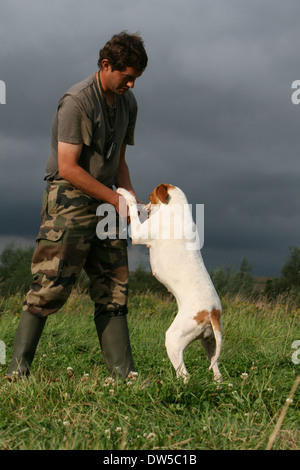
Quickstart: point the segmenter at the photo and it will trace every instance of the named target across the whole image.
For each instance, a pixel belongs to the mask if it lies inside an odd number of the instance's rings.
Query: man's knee
[[[33,277],[33,280],[24,302],[24,310],[39,316],[47,316],[59,310],[66,302],[77,279],[84,261],[74,263],[70,263],[71,258],[69,252],[74,251],[74,247],[64,244],[62,236],[58,241],[50,240],[40,239],[37,247],[33,255],[31,268]]]

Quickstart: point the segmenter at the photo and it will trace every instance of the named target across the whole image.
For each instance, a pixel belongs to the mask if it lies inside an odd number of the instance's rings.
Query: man
[[[99,71],[71,88],[61,97],[52,125],[51,152],[47,163],[45,175],[47,186],[43,197],[41,226],[37,239],[38,244],[32,259],[33,282],[27,294],[15,339],[11,363],[8,372],[8,377],[27,375],[48,315],[55,312],[64,305],[80,272],[84,268],[90,280],[90,295],[95,304],[94,319],[105,362],[111,374],[127,377],[134,369],[127,324],[128,265],[126,240],[115,238],[99,239],[96,234],[97,217],[96,210],[101,202],[111,203],[120,214],[120,196],[113,190],[113,186],[126,188],[137,198],[132,187],[129,171],[125,158],[126,145],[134,145],[134,133],[137,111],[136,101],[131,91],[137,78],[141,76],[147,65],[147,57],[141,37],[123,32],[111,38],[99,54]]]

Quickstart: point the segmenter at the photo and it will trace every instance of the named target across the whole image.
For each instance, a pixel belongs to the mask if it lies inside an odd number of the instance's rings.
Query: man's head
[[[123,71],[129,67],[133,69],[140,74],[144,71],[147,65],[148,59],[144,46],[144,42],[138,33],[134,34],[129,34],[124,31],[119,34],[114,35],[99,52],[98,66],[101,69],[103,65],[103,59],[109,62],[112,71],[118,70],[119,71]]]
[[[140,77],[146,67],[148,59],[145,51],[143,42],[140,36],[136,34],[131,35],[122,31],[119,35],[114,35],[100,51],[98,65],[100,69],[101,81],[106,97],[108,93],[115,95],[116,94],[123,95],[129,89],[134,87],[136,78]]]

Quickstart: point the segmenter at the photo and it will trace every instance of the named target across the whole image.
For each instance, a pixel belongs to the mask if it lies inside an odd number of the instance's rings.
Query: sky
[[[51,0],[0,0],[0,79],[5,85],[5,104],[0,92],[0,251],[11,241],[23,246],[33,245],[39,228],[42,195],[45,185],[43,175],[50,149],[51,123],[60,97],[69,87],[96,72],[99,50],[116,33],[125,30],[131,33],[140,32],[145,44],[149,60],[146,71],[136,82],[134,90],[139,108],[134,147],[128,147],[126,155],[134,188],[140,199],[146,202],[154,187],[160,183],[168,183],[182,188],[193,207],[204,203],[204,245],[201,251],[208,270],[224,267],[238,268],[243,256],[250,262],[254,276],[278,276],[292,246],[300,246],[300,182],[299,137],[300,106],[292,102],[293,82],[300,79],[299,58],[300,31],[299,24],[300,5],[298,0],[129,0]],[[142,264],[149,266],[147,250],[137,246],[129,246],[130,269]]]

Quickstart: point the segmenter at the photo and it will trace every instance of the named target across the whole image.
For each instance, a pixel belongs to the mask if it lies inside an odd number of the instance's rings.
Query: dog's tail
[[[222,325],[221,324],[221,311],[218,309],[213,309],[210,313],[210,320],[214,334],[215,338],[216,344],[215,354],[212,362],[209,368],[209,371],[215,365],[219,357],[221,350],[222,339],[221,330]]]

